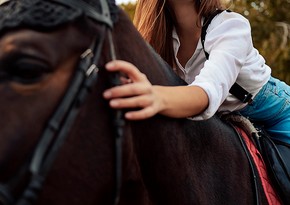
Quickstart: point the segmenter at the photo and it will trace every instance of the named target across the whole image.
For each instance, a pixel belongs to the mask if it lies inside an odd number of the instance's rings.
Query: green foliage
[[[228,5],[229,9],[237,12],[245,16],[250,21],[252,28],[252,33],[254,45],[264,57],[266,59],[266,63],[272,68],[273,76],[283,80],[290,84],[290,0],[237,0],[233,1],[229,0],[224,0],[224,2],[229,2]],[[135,3],[119,5],[127,12],[131,19],[133,19],[135,7]]]
[[[277,77],[285,81],[289,84],[290,82],[290,11],[290,0],[264,0],[260,1],[256,0],[237,0],[231,5],[230,9],[236,11],[241,14],[248,18],[251,24],[252,28],[252,33],[254,45],[264,57],[266,59],[266,63],[272,68],[273,76]]]
[[[124,9],[131,19],[133,19],[135,13],[136,3],[132,3],[130,2],[127,4],[123,4],[125,3],[118,5],[123,9]]]

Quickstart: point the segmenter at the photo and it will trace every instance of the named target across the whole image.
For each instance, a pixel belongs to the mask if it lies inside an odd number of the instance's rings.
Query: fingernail
[[[112,95],[110,91],[105,91],[103,95],[104,95],[105,99],[106,98],[112,97],[110,96]]]
[[[119,105],[119,103],[117,101],[113,100],[111,100],[110,103],[110,105],[114,107]]]
[[[110,62],[106,64],[106,68],[109,69],[113,68],[114,67],[114,63],[112,62]]]
[[[130,119],[132,116],[132,114],[130,113],[125,113],[125,117],[126,119]]]

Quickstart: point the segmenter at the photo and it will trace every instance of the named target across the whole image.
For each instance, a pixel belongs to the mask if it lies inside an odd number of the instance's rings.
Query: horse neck
[[[216,200],[218,204],[235,203],[236,199],[237,201],[251,198],[252,192],[249,172],[240,173],[237,167],[243,167],[247,169],[249,165],[246,159],[242,150],[233,130],[218,118],[214,117],[209,120],[200,122],[196,122],[184,119],[178,120],[160,116],[155,117],[141,122],[130,122],[130,126],[134,148],[138,163],[145,185],[149,192],[153,200],[160,204],[206,204],[213,199],[208,199],[210,195],[218,196],[220,189],[212,188],[212,181],[220,185],[224,192],[232,193],[229,187],[236,187],[236,192],[224,202],[222,197]],[[119,36],[116,40],[117,48],[120,58],[129,61],[135,65],[144,73],[153,84],[170,85],[179,85],[184,84],[173,72],[171,69],[165,66],[160,66],[160,62],[156,58],[132,24],[126,23],[126,25],[120,23],[116,25],[114,32]],[[129,21],[122,14],[119,21]],[[250,187],[245,191],[241,191],[240,187]],[[229,173],[232,174],[229,181]],[[240,181],[238,186],[236,181]],[[223,183],[227,181],[228,184]]]

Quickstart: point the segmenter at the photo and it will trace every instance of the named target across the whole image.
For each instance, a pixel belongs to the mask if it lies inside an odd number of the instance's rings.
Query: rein
[[[0,184],[0,205],[7,205],[13,204],[20,205],[26,205],[33,204],[36,200],[53,163],[56,158],[59,151],[67,137],[68,133],[78,114],[81,106],[87,97],[93,85],[97,80],[99,68],[97,66],[101,53],[105,39],[106,34],[108,34],[110,49],[110,56],[113,61],[116,57],[112,34],[113,24],[110,16],[110,12],[107,0],[100,0],[100,4],[102,9],[102,14],[98,13],[93,7],[83,1],[75,0],[54,0],[55,2],[63,4],[70,7],[79,8],[89,17],[102,24],[101,34],[99,40],[95,37],[90,47],[81,55],[79,64],[70,85],[57,109],[49,121],[34,151],[32,158],[27,167],[22,167],[17,176],[9,184]],[[114,116],[115,146],[115,183],[114,204],[118,204],[120,195],[122,180],[122,148],[124,120],[122,110],[115,110]],[[12,196],[11,191],[24,179],[26,171],[29,171],[30,177],[21,197],[17,200]],[[114,73],[110,79],[113,86],[120,84],[119,73]]]

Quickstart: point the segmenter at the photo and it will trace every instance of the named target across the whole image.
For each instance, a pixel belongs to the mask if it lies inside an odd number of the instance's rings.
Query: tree
[[[264,0],[260,1],[250,0],[237,0],[231,5],[231,9],[240,13],[249,19],[252,27],[252,31],[253,41],[255,46],[264,57],[266,59],[266,63],[271,67],[273,72],[273,76],[277,77],[285,81],[289,84],[290,82],[290,11],[290,0]]]

